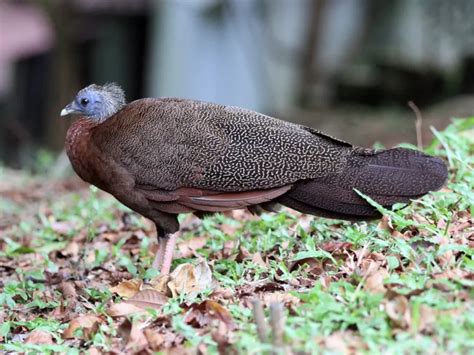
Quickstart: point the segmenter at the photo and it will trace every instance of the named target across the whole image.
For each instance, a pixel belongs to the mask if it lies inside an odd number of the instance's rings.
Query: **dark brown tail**
[[[443,161],[439,159],[414,150],[398,148],[377,152],[369,152],[362,149],[356,148],[349,157],[346,169],[340,174],[298,182],[292,190],[278,198],[278,202],[301,212],[325,217],[352,220],[366,220],[380,217],[380,213],[354,191],[355,188],[385,207],[389,207],[398,202],[404,203],[441,188],[447,179],[447,168]]]

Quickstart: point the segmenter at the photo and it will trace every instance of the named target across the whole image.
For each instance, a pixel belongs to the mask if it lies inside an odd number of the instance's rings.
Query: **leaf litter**
[[[472,172],[456,178],[456,171],[451,171],[452,179],[449,187],[398,212],[387,212],[379,223],[354,225],[344,222],[323,220],[285,210],[280,214],[257,217],[244,211],[233,211],[200,221],[188,216],[183,224],[187,234],[177,245],[172,273],[165,277],[148,272],[155,246],[153,225],[122,207],[106,194],[86,186],[75,179],[52,181],[35,180],[31,185],[10,187],[2,181],[1,201],[12,206],[7,214],[0,210],[0,284],[2,288],[0,319],[0,338],[11,350],[23,342],[29,346],[61,347],[60,353],[76,348],[92,353],[148,353],[162,351],[181,353],[188,351],[206,353],[235,351],[257,353],[268,351],[272,345],[259,343],[251,313],[252,301],[259,298],[267,315],[273,304],[283,305],[286,311],[285,342],[287,352],[310,353],[310,344],[321,350],[350,354],[403,346],[403,339],[422,339],[440,353],[451,347],[457,334],[446,335],[455,324],[459,334],[469,327],[465,315],[474,312],[474,236],[473,209],[465,202],[474,200],[464,185],[473,187]],[[472,344],[466,335],[459,342],[459,353]]]

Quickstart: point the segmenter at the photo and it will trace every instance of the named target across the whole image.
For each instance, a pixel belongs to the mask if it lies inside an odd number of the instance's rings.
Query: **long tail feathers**
[[[354,191],[354,188],[369,196],[374,200],[385,207],[389,207],[398,202],[404,203],[442,187],[447,178],[447,168],[442,160],[417,151],[401,148],[396,148],[375,153],[360,149],[355,149],[349,157],[346,167],[343,173],[326,177],[299,182],[289,192],[278,198],[278,202],[289,207],[303,212],[326,217],[353,220],[371,219],[380,217],[379,213]]]

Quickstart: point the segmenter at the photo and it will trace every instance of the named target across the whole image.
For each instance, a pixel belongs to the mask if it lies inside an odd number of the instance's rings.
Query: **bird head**
[[[111,83],[101,86],[94,84],[88,86],[80,90],[72,102],[62,109],[60,115],[65,116],[71,114],[80,114],[92,120],[100,122],[104,121],[119,111],[126,103],[124,92],[121,87],[114,83]]]

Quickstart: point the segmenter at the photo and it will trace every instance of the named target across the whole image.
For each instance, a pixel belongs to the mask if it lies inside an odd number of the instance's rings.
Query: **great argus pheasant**
[[[66,139],[66,150],[74,170],[84,180],[111,194],[122,203],[155,223],[158,237],[159,248],[153,264],[164,274],[169,273],[175,244],[179,233],[178,213],[193,213],[200,216],[212,213],[246,208],[252,212],[274,211],[280,204],[311,215],[355,221],[380,218],[380,213],[353,190],[357,189],[385,207],[389,207],[396,203],[405,203],[442,187],[447,177],[447,169],[442,160],[415,150],[400,148],[377,150],[361,148],[328,136],[312,128],[284,121],[246,109],[199,101],[175,98],[146,98],[126,103],[123,90],[116,84],[97,85],[93,84],[79,91],[75,99],[61,111],[61,116],[76,114],[81,115],[69,128]]]

